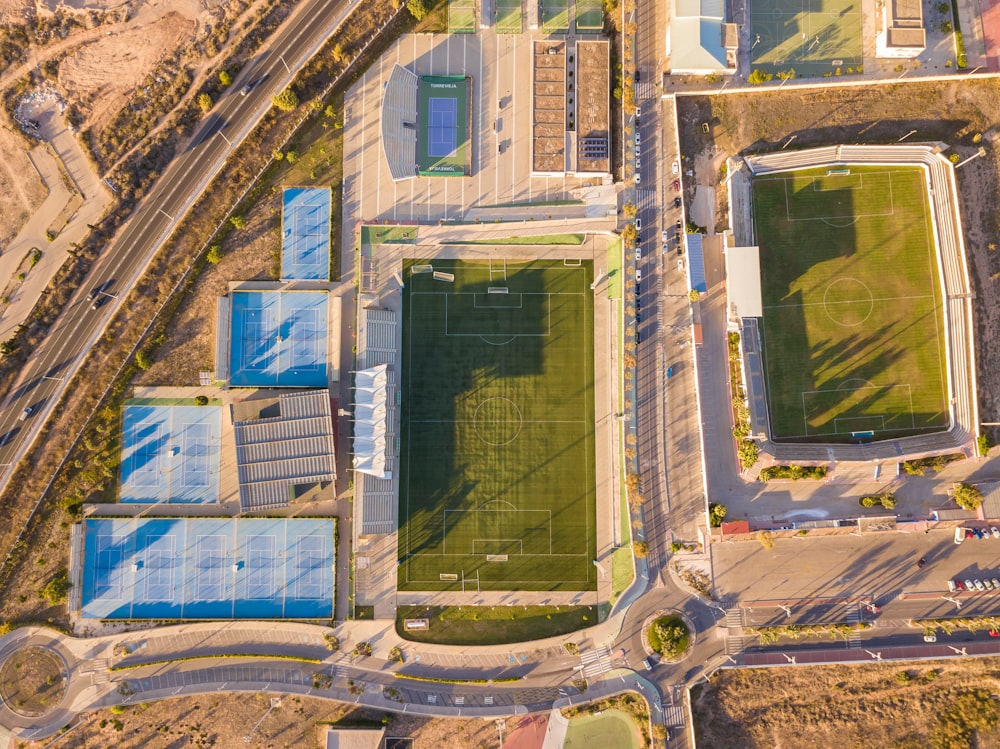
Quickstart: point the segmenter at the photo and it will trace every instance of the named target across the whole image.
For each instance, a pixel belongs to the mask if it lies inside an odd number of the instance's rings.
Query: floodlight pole
[[[977,153],[967,158],[955,165],[955,169],[959,168],[963,166],[973,160],[980,157],[984,156],[986,152],[984,147],[980,147],[977,152]]]
[[[785,143],[780,150],[784,150],[791,142],[797,138],[797,135],[792,135]]]
[[[782,654],[791,665],[797,665],[795,656],[790,656],[784,653],[782,653]]]
[[[910,136],[916,133],[918,131],[915,129],[913,129],[897,140],[897,143],[901,142]]]
[[[953,651],[960,656],[967,656],[966,648],[961,648],[961,649],[948,645],[947,647]]]
[[[942,596],[942,599],[948,601],[956,605],[956,610],[961,610],[961,603],[958,599],[952,598],[948,596]]]
[[[881,652],[873,652],[866,649],[865,652],[872,657],[875,661],[880,662],[882,659]]]
[[[791,607],[781,604],[777,604],[778,608],[782,609],[786,614],[786,618],[790,618],[792,613]]]

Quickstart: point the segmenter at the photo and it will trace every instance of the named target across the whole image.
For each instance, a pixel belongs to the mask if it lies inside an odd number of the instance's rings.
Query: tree
[[[700,292],[696,289],[691,289],[688,295],[689,301],[693,303],[698,302],[700,298]]]
[[[338,64],[342,64],[346,59],[346,55],[342,46],[340,43],[336,43],[332,50],[332,57],[334,61]]]
[[[632,219],[636,217],[637,213],[637,206],[633,202],[629,202],[623,205],[623,213],[627,219]]]
[[[65,602],[71,585],[69,579],[67,569],[61,568],[56,574],[41,590],[39,595],[48,600],[51,605],[58,605]]]
[[[622,235],[626,248],[630,249],[634,247],[638,238],[638,232],[633,224],[627,224],[622,231]]]
[[[982,502],[983,496],[979,488],[972,484],[960,483],[953,488],[952,497],[958,506],[969,511],[974,511],[978,509]]]
[[[216,244],[210,246],[207,253],[206,258],[209,263],[216,265],[220,262],[223,256],[220,245]]]
[[[240,230],[246,228],[246,220],[243,216],[239,215],[235,215],[230,217],[230,222],[234,228]]]
[[[985,457],[988,455],[989,451],[992,446],[992,442],[988,434],[982,432],[977,439],[977,451],[981,457]]]
[[[759,85],[771,81],[773,78],[773,74],[764,71],[760,69],[754,69],[747,79],[750,84],[755,85]]]
[[[233,79],[231,74],[225,70],[221,70],[218,75],[219,80],[222,86],[228,86],[232,84]]]
[[[298,107],[299,103],[299,99],[296,93],[290,88],[286,88],[279,93],[272,97],[272,104],[281,111],[292,111]]]
[[[197,395],[194,400],[197,406],[207,406],[209,402],[209,398],[204,395]]]
[[[652,728],[652,734],[654,738],[661,741],[667,739],[667,728],[662,724],[654,724]]]
[[[207,113],[212,107],[213,103],[211,98],[208,93],[203,93],[198,96],[197,102],[199,106],[202,111]]]
[[[153,362],[151,357],[147,351],[139,351],[136,355],[136,363],[139,368],[143,370],[147,370],[151,368]]]
[[[424,19],[427,15],[429,11],[425,0],[408,0],[407,5],[408,10],[415,20],[419,21]]]
[[[634,555],[638,558],[647,558],[649,551],[648,543],[644,541],[637,541],[634,545]]]
[[[727,507],[723,505],[715,503],[711,503],[709,506],[709,517],[711,527],[720,527],[728,511]]]

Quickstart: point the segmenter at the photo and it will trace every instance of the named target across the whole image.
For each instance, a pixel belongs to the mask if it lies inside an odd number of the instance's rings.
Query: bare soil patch
[[[0,252],[4,251],[7,245],[43,202],[48,192],[24,149],[24,142],[19,136],[3,127],[0,127],[0,152],[3,156],[0,160],[0,216],[5,217],[0,223]]]
[[[958,746],[946,740],[956,738],[955,724],[941,720],[950,715],[959,697],[979,689],[995,692],[1000,684],[1000,658],[987,658],[902,664],[768,669],[726,670],[718,673],[711,682],[692,689],[692,704],[697,746],[702,749],[781,747],[785,749],[814,749],[818,747],[864,747],[868,749],[904,749],[933,746]],[[1000,732],[995,729],[977,731],[968,746],[993,747],[1000,745]]]
[[[117,749],[163,749],[167,747],[196,746],[236,749],[248,746],[244,738],[270,706],[270,695],[243,695],[194,697],[140,704],[117,714],[109,710],[98,711],[85,717],[81,726],[70,732],[60,743],[63,747],[85,748],[113,746]],[[278,749],[286,747],[316,747],[325,745],[325,724],[334,723],[347,727],[376,728],[385,725],[387,737],[414,737],[414,747],[436,747],[440,749],[466,749],[483,746],[496,746],[498,735],[493,720],[430,719],[407,715],[387,714],[326,700],[284,696],[280,708],[272,711],[254,732],[250,746]],[[514,722],[508,718],[508,731]]]
[[[713,189],[721,183],[720,170],[727,156],[779,150],[784,144],[790,149],[840,143],[891,144],[906,136],[908,142],[939,142],[963,159],[985,147],[985,156],[975,159],[956,171],[962,225],[972,283],[977,294],[975,310],[978,395],[982,421],[1000,421],[1000,249],[1000,223],[996,210],[1000,189],[1000,158],[997,151],[1000,121],[996,104],[1000,96],[1000,81],[950,81],[765,93],[761,92],[710,97],[678,97],[678,121],[685,172],[692,168],[696,176],[685,185],[689,205],[698,187]],[[725,189],[717,189],[717,231],[724,222]]]
[[[66,692],[68,674],[61,659],[55,654],[43,648],[37,647],[26,647],[15,652],[0,666],[0,695],[5,705],[18,714],[31,717],[44,715],[59,705]]]
[[[190,37],[197,23],[176,13],[171,13],[151,24],[135,27],[82,46],[67,56],[59,66],[59,82],[72,102],[85,102],[89,111],[83,127],[102,126],[124,105],[129,94],[165,54],[177,48]]]

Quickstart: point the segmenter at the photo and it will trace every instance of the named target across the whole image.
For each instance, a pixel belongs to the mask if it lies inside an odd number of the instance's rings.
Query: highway
[[[52,328],[47,338],[32,354],[17,383],[4,399],[0,413],[0,490],[6,486],[18,461],[24,456],[38,430],[71,381],[81,362],[157,251],[221,168],[227,157],[271,107],[270,98],[285,86],[346,18],[355,0],[306,0],[280,28],[269,44],[248,64],[208,115],[144,200],[117,239],[98,260],[89,277]],[[91,289],[104,285],[108,302],[95,311],[86,298]],[[241,89],[248,83],[256,84],[247,95],[241,95]],[[30,406],[31,414],[22,421],[19,416]]]

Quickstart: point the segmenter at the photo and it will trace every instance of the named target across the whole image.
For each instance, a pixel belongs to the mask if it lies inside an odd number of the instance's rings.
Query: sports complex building
[[[143,388],[143,395],[126,401],[122,418],[121,477],[118,505],[103,505],[73,530],[71,555],[72,609],[86,619],[331,619],[334,615],[335,517],[302,519],[289,516],[335,498],[335,407],[329,387],[340,379],[330,331],[338,328],[339,305],[330,303],[330,189],[289,188],[283,194],[280,271],[279,282],[234,282],[217,304],[216,373],[202,372],[201,388]]]
[[[971,455],[978,432],[971,289],[964,251],[953,166],[934,146],[833,146],[730,160],[730,226],[726,250],[730,328],[739,334],[744,402],[750,414],[750,437],[775,462],[890,461],[961,451]]]

